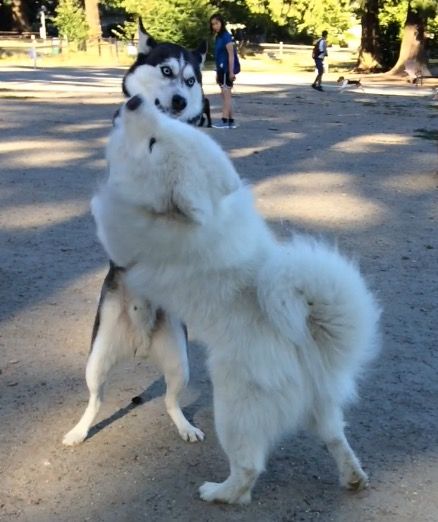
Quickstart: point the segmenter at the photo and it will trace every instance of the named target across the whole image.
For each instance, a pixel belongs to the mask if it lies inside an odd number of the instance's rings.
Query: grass
[[[115,46],[107,43],[101,45],[100,54],[97,45],[89,45],[87,51],[77,51],[73,43],[63,54],[52,54],[51,42],[47,41],[44,45],[37,46],[38,57],[37,62],[37,67],[82,66],[105,66],[109,67],[120,66],[129,66],[133,61],[133,57],[128,55],[125,47],[120,45],[117,55]],[[284,52],[281,57],[278,52],[272,53],[247,54],[245,58],[241,58],[242,72],[262,72],[270,74],[278,74],[294,72],[314,72],[314,67],[310,46],[297,47],[293,52]],[[29,57],[30,41],[10,41],[0,40],[0,65],[21,65],[32,66],[34,61]],[[345,72],[355,67],[355,54],[347,49],[329,49],[328,63],[330,72]],[[213,69],[213,63],[207,63],[207,69]]]

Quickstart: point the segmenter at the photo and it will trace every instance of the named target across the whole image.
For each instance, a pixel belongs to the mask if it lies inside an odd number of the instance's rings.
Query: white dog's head
[[[241,187],[241,181],[225,152],[210,138],[204,132],[165,115],[139,94],[128,100],[120,109],[114,120],[114,126],[107,148],[107,157],[109,165],[109,184],[113,186],[121,196],[131,203],[157,215],[178,217],[199,224],[205,223],[214,213],[215,208],[225,196]]]

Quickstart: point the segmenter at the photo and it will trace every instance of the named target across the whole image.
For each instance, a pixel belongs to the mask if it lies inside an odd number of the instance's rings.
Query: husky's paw
[[[87,432],[83,432],[75,429],[74,427],[73,429],[66,434],[63,439],[63,444],[67,446],[72,446],[77,445],[83,442],[87,436]]]
[[[364,471],[359,467],[354,469],[350,469],[348,473],[343,474],[341,478],[341,485],[349,490],[354,491],[359,491],[365,489],[369,486],[369,482],[368,477]]]
[[[194,442],[203,441],[205,437],[205,434],[199,429],[189,424],[189,425],[179,430],[179,433],[182,439],[187,442]]]
[[[199,489],[201,499],[208,502],[220,502],[234,504],[232,503],[241,504],[247,504],[251,502],[251,493],[249,490],[243,494],[239,495],[239,491],[232,490],[225,482],[221,483],[205,482]]]

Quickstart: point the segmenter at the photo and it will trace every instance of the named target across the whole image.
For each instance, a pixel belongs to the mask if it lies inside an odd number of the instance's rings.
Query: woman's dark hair
[[[212,22],[214,19],[219,21],[221,25],[221,28],[218,34],[220,34],[226,31],[226,24],[225,20],[221,14],[217,13],[211,16],[209,20],[210,28],[210,32],[213,33],[212,26]]]

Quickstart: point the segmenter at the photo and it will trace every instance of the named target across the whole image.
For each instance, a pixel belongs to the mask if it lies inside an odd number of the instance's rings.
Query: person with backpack
[[[234,120],[232,112],[232,89],[236,76],[240,71],[240,65],[235,45],[232,36],[225,28],[226,24],[224,18],[219,14],[215,14],[210,17],[210,29],[211,33],[215,34],[215,44],[214,51],[216,67],[216,80],[221,89],[223,103],[222,118],[221,122],[212,126],[216,128],[226,128],[233,129],[237,127]]]
[[[323,91],[321,84],[324,71],[324,57],[328,56],[327,49],[327,41],[328,31],[324,30],[321,37],[317,41],[314,46],[312,53],[312,57],[314,60],[317,71],[317,75],[311,87],[319,91]]]

